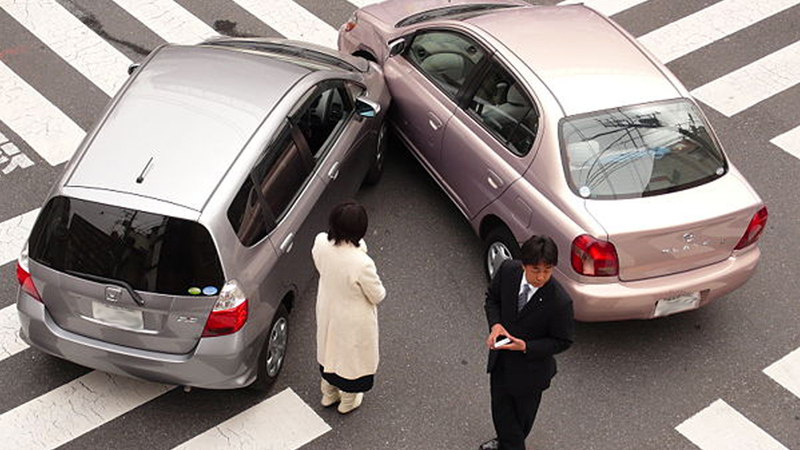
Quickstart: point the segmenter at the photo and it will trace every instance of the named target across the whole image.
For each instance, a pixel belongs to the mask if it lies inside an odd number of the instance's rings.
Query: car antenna
[[[150,167],[153,160],[153,157],[151,156],[141,173],[136,179],[136,183],[140,184],[144,181],[144,177],[147,173]]]

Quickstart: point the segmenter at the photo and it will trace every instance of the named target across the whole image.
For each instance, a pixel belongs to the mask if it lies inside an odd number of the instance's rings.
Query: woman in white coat
[[[368,222],[366,211],[362,205],[352,201],[337,205],[329,216],[329,232],[316,235],[312,251],[313,258],[319,277],[316,308],[317,330],[317,356],[321,374],[322,405],[326,407],[339,402],[338,411],[345,414],[360,406],[364,393],[372,388],[379,361],[377,306],[385,297],[385,290],[377,273],[375,264],[369,256],[363,238],[366,234]]]

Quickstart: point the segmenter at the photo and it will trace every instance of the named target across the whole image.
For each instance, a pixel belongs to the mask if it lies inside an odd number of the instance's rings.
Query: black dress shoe
[[[498,450],[500,449],[499,445],[499,441],[495,438],[480,445],[479,450]]]

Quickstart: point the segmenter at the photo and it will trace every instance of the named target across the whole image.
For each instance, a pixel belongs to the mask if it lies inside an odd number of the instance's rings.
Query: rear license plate
[[[93,316],[96,320],[109,325],[137,330],[144,329],[143,320],[143,316],[141,311],[136,311],[118,306],[114,306],[97,302],[92,303]]]
[[[681,295],[657,301],[655,310],[654,317],[658,317],[670,315],[676,313],[694,309],[698,307],[701,296],[699,291],[693,293]]]

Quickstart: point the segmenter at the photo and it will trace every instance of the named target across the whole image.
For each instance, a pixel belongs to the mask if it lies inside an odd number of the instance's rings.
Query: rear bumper
[[[743,285],[754,273],[760,258],[760,251],[757,246],[736,254],[721,262],[697,269],[677,274],[636,281],[604,284],[586,284],[561,276],[559,281],[573,299],[576,319],[582,321],[605,321],[654,318],[656,302],[662,299],[693,292],[701,292],[701,299],[698,307],[702,307],[712,301],[729,293]]]
[[[245,387],[253,382],[257,374],[256,362],[259,346],[243,341],[246,334],[242,330],[231,335],[200,339],[192,353],[179,355],[155,352],[117,345],[82,336],[60,328],[51,318],[43,304],[22,293],[18,293],[17,305],[21,325],[20,337],[31,346],[49,354],[98,370],[156,382],[213,389],[231,389]]]

